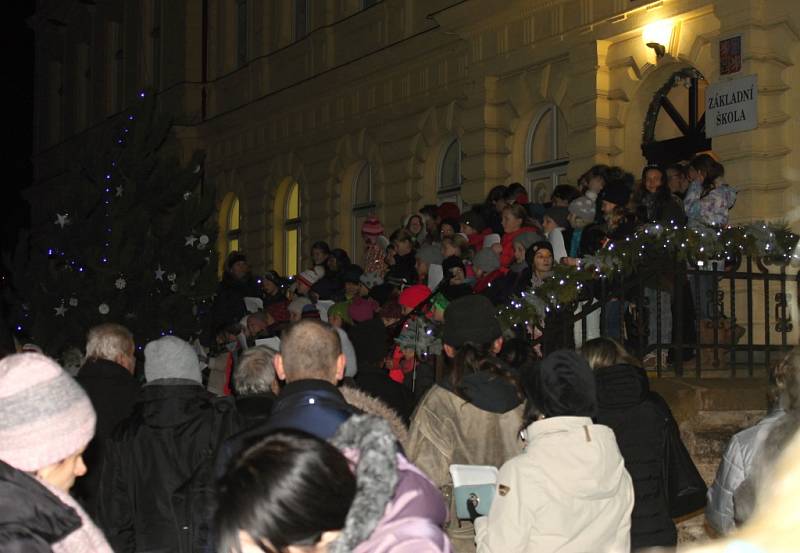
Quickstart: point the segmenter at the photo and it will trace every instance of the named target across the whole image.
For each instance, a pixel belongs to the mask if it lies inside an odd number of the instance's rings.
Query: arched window
[[[235,251],[239,251],[240,223],[240,206],[239,199],[235,195],[231,201],[227,216],[226,225],[226,240],[227,250],[226,254]]]
[[[370,163],[364,162],[354,178],[353,185],[352,226],[352,244],[351,255],[354,262],[359,263],[362,261],[361,256],[362,248],[355,246],[360,243],[359,238],[362,224],[367,217],[374,212],[376,205],[373,196],[372,167]]]
[[[530,198],[532,202],[542,203],[548,201],[555,186],[565,183],[569,159],[566,146],[567,142],[567,126],[563,115],[555,104],[548,104],[533,121],[529,129],[526,144],[527,185]]]
[[[300,213],[300,186],[295,180],[291,185],[286,197],[286,201],[284,215],[284,243],[285,267],[286,275],[294,275],[298,273],[300,254],[300,228],[301,224]]]
[[[456,138],[451,141],[444,150],[439,167],[437,190],[437,199],[439,203],[448,202],[452,202],[457,203],[461,208],[461,198],[460,193],[462,182],[461,161],[462,153],[460,140]]]

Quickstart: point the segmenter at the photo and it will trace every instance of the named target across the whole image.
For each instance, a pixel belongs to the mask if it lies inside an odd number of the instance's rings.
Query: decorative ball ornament
[[[78,303],[78,299],[75,297],[71,297],[68,301],[69,305],[72,307],[77,307],[79,302]]]
[[[120,278],[116,279],[115,283],[115,287],[119,290],[123,290],[126,287],[127,283],[125,279],[120,277]]]
[[[200,236],[198,240],[200,245],[205,246],[209,243],[209,237],[206,235],[204,234]]]
[[[99,314],[106,315],[110,312],[110,307],[105,303],[101,303],[98,307]]]
[[[177,292],[178,288],[177,284],[175,283],[174,283],[170,286],[170,290],[173,292]]]

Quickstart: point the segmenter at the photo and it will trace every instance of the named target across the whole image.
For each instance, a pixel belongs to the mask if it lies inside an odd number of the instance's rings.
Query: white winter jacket
[[[777,409],[755,425],[739,432],[732,437],[724,453],[716,474],[714,482],[707,492],[707,502],[705,513],[708,523],[720,534],[726,534],[734,529],[734,492],[750,474],[753,460],[760,449],[773,426],[785,413],[783,409]]]
[[[497,491],[488,516],[475,520],[477,553],[617,553],[630,551],[630,518],[634,500],[632,481],[626,469],[612,430],[606,426],[594,424],[590,418],[562,416],[533,422],[527,429],[527,444],[525,452],[505,463],[499,473]]]

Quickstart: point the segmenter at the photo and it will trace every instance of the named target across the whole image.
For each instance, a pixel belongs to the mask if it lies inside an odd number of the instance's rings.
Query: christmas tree
[[[214,188],[203,180],[203,152],[195,152],[187,163],[180,163],[170,120],[157,112],[155,97],[142,92],[138,103],[104,139],[108,149],[87,155],[85,159],[75,161],[69,172],[43,201],[43,211],[50,214],[21,238],[13,263],[16,304],[15,327],[54,356],[69,346],[82,347],[89,327],[104,322],[117,322],[131,329],[138,345],[168,333],[188,339],[200,331],[200,301],[213,293],[216,282],[214,199]]]

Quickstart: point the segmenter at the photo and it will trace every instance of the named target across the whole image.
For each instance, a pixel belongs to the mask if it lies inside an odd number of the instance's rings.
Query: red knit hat
[[[413,285],[405,288],[399,295],[398,302],[401,306],[407,307],[411,309],[415,308],[428,298],[430,297],[431,291],[426,285]]]
[[[377,236],[384,234],[384,229],[381,223],[377,217],[371,214],[363,223],[361,229],[362,234]]]
[[[440,219],[444,220],[447,219],[453,219],[458,220],[460,217],[460,210],[455,202],[445,202],[438,206],[437,213]]]

